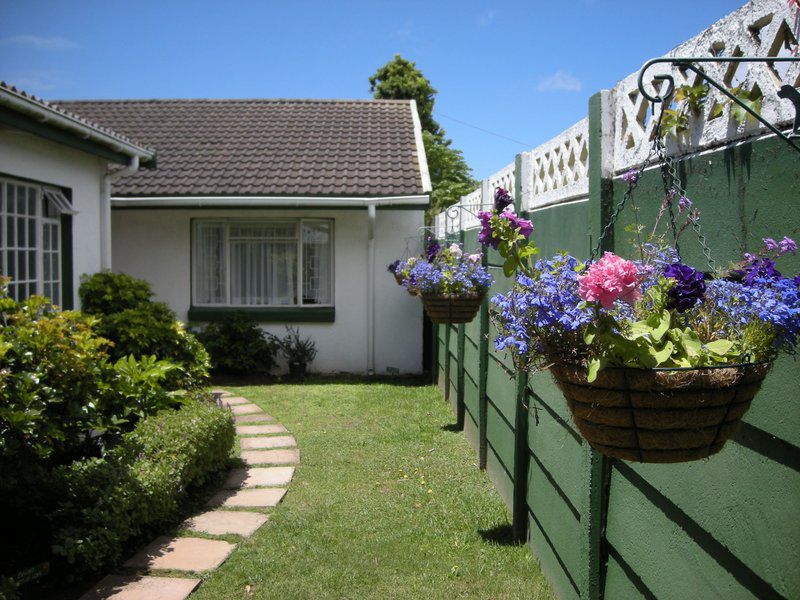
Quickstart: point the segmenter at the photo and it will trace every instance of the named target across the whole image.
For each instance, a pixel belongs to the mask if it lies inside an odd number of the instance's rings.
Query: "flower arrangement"
[[[487,269],[482,266],[482,253],[467,254],[457,242],[443,248],[437,243],[429,243],[424,256],[412,257],[395,265],[393,272],[404,287],[413,295],[420,295],[426,311],[434,322],[442,322],[454,323],[472,321],[486,292],[492,284],[492,278]]]
[[[482,256],[481,252],[470,254],[464,253],[460,244],[454,243],[445,248],[438,248],[436,253],[428,253],[428,260],[415,260],[409,259],[410,265],[404,284],[417,290],[424,295],[449,295],[460,296],[484,294],[492,284],[492,277],[481,263]]]
[[[654,462],[672,462],[702,458],[719,450],[733,432],[779,352],[793,353],[800,338],[800,277],[786,278],[776,268],[776,259],[798,251],[795,241],[785,236],[780,242],[768,237],[758,254],[745,254],[741,261],[713,274],[699,271],[681,261],[677,251],[652,236],[638,248],[638,258],[631,261],[608,251],[595,262],[584,263],[565,253],[546,259],[533,260],[537,250],[529,238],[533,225],[497,203],[494,210],[481,215],[483,243],[497,248],[506,261],[506,273],[518,272],[513,288],[491,298],[491,318],[497,330],[496,348],[510,352],[519,370],[550,369],[566,397],[581,432],[601,452],[624,459]],[[678,207],[687,220],[680,232],[699,216],[689,199],[681,196]],[[641,426],[649,418],[653,431]],[[635,176],[627,177],[630,186],[636,182]],[[506,195],[500,189],[495,198]]]

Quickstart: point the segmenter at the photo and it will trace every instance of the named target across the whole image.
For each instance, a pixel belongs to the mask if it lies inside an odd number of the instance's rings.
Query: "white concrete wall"
[[[335,323],[299,323],[301,335],[313,337],[320,352],[309,370],[320,372],[345,372],[364,373],[367,369],[367,210],[229,210],[115,209],[112,214],[113,269],[151,282],[157,299],[170,305],[185,322],[191,302],[190,278],[191,218],[329,218],[334,220]],[[409,296],[386,270],[386,265],[405,254],[407,237],[418,235],[418,229],[423,223],[423,212],[414,210],[390,210],[378,209],[376,220],[375,305],[375,372],[382,375],[390,366],[404,373],[419,373],[422,369],[422,309],[419,300]],[[284,333],[284,323],[267,323],[263,329],[276,334]]]
[[[79,307],[77,295],[80,275],[94,273],[100,270],[100,213],[102,193],[102,179],[106,170],[106,162],[97,157],[41,138],[24,132],[0,127],[0,173],[13,177],[19,177],[71,189],[73,205],[77,213],[73,218],[73,275],[74,307]]]

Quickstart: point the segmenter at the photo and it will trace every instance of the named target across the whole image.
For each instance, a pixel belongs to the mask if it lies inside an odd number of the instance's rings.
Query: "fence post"
[[[478,431],[478,463],[480,469],[485,470],[487,459],[488,396],[487,389],[489,350],[489,299],[488,295],[482,300],[479,316],[479,325],[480,329],[479,338],[478,396]],[[480,203],[482,211],[486,208],[488,200],[491,196],[488,188],[488,180],[483,180],[481,184],[481,198]],[[484,248],[482,254],[482,266],[487,269],[489,264],[488,255],[488,248]]]
[[[451,327],[449,324],[445,324],[445,371],[444,375],[445,379],[444,384],[445,385],[444,392],[444,397],[445,401],[449,401],[450,389],[450,367],[451,363],[450,356],[450,343]]]
[[[512,536],[517,541],[526,541],[527,535],[528,515],[527,496],[528,472],[530,453],[528,445],[528,419],[527,392],[528,376],[526,372],[518,371],[516,378],[514,470],[512,509]]]
[[[604,583],[608,557],[605,542],[605,532],[608,507],[608,493],[610,481],[610,460],[592,449],[588,444],[584,444],[586,451],[587,476],[584,480],[582,511],[583,542],[581,550],[583,571],[580,583],[581,592],[590,600],[602,600],[604,592]],[[594,246],[608,221],[613,205],[613,168],[614,114],[613,91],[604,90],[592,96],[589,102],[589,174],[590,247]],[[601,251],[613,248],[613,231],[603,241]]]
[[[465,353],[466,325],[462,323],[458,325],[457,334],[457,391],[456,414],[456,425],[459,430],[464,430],[465,414],[465,401],[464,397],[465,393],[464,389],[465,385],[465,368],[464,359]],[[463,247],[465,240],[465,233],[462,227],[459,230],[459,241]]]

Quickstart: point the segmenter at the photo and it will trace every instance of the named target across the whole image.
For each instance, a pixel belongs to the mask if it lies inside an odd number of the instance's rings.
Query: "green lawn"
[[[243,542],[227,562],[206,581],[192,598],[216,600],[234,598],[405,598],[551,599],[553,595],[525,545],[510,545],[504,541],[509,519],[501,500],[484,474],[477,468],[475,456],[461,432],[452,432],[453,415],[436,388],[384,384],[322,382],[302,385],[276,385],[227,388],[258,403],[296,436],[301,452],[301,464],[282,504],[274,510],[268,523],[249,540]]]

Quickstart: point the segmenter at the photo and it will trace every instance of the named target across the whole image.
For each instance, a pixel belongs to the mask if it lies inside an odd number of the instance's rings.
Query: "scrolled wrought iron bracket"
[[[666,91],[661,94],[651,94],[645,89],[644,80],[646,71],[653,65],[666,63],[676,67],[688,70],[696,74],[719,91],[748,114],[762,124],[800,153],[800,146],[793,140],[800,139],[800,92],[790,85],[783,85],[776,94],[781,98],[789,100],[793,103],[795,110],[795,116],[792,131],[787,135],[748,106],[728,90],[726,86],[717,81],[694,63],[742,63],[757,62],[762,63],[791,62],[800,62],[800,57],[662,57],[647,61],[640,70],[638,77],[638,89],[644,97],[653,104],[664,103],[668,104],[675,91],[675,84],[674,77],[670,74],[660,74],[653,77],[654,81],[664,81],[668,84]]]

